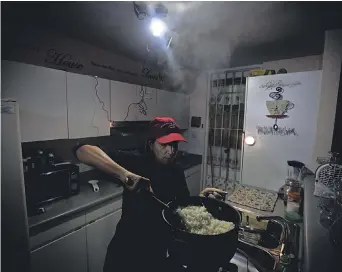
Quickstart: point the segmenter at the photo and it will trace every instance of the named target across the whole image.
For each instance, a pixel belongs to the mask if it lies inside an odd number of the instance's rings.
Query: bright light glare
[[[251,146],[255,144],[255,138],[251,136],[246,136],[245,138],[245,142],[246,144]]]
[[[162,36],[165,34],[167,28],[165,23],[162,20],[154,18],[151,21],[150,25],[150,29],[152,33],[153,36],[161,37]]]

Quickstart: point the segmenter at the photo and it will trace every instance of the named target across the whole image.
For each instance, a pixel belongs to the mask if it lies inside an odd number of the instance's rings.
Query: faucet
[[[274,221],[281,225],[283,234],[283,248],[281,254],[280,263],[284,270],[281,271],[289,270],[285,268],[290,268],[290,267],[295,264],[291,261],[298,255],[293,245],[291,233],[290,228],[290,224],[293,225],[295,231],[299,227],[295,224],[294,224],[279,216],[257,216],[256,218],[258,222],[266,220],[270,221]],[[299,237],[294,237],[292,238],[296,239]],[[293,234],[296,235],[296,233]]]

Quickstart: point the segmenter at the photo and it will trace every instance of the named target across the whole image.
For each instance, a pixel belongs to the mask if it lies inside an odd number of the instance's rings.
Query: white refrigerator
[[[30,258],[29,251],[29,238],[26,206],[23,167],[22,162],[22,154],[20,133],[18,104],[15,100],[7,99],[2,99],[1,102],[1,244],[1,260],[3,269],[7,271],[28,271]]]
[[[243,153],[241,179],[242,184],[268,189],[274,191],[278,191],[281,186],[284,185],[287,174],[287,160],[294,160],[301,161],[310,168],[314,160],[313,153],[316,137],[316,133],[317,121],[321,91],[321,71],[312,71],[308,72],[303,72],[255,77],[249,77],[247,83],[246,104],[244,128],[245,137],[251,137],[255,139],[254,145],[243,144]]]

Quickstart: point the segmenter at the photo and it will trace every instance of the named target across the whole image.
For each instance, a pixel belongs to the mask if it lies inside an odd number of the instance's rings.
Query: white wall
[[[184,134],[187,140],[187,143],[181,145],[179,149],[195,154],[203,155],[203,152],[205,144],[205,135],[207,103],[208,88],[207,73],[201,73],[196,77],[192,92],[190,94],[190,119],[192,115],[193,116],[201,117],[201,120],[203,127],[197,128],[190,127]]]
[[[318,156],[327,156],[328,150],[329,152],[331,148],[335,117],[337,99],[342,58],[342,29],[338,30],[326,31],[323,57],[322,70],[321,96],[317,126],[317,131],[315,147],[313,157],[313,162],[311,168],[315,168],[317,165],[315,161]]]

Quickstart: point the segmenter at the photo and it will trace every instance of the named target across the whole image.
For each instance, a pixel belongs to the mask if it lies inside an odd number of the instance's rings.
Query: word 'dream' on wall
[[[265,135],[284,136],[298,136],[298,134],[295,129],[295,128],[282,127],[278,127],[278,130],[274,130],[272,126],[256,126],[258,135]]]

